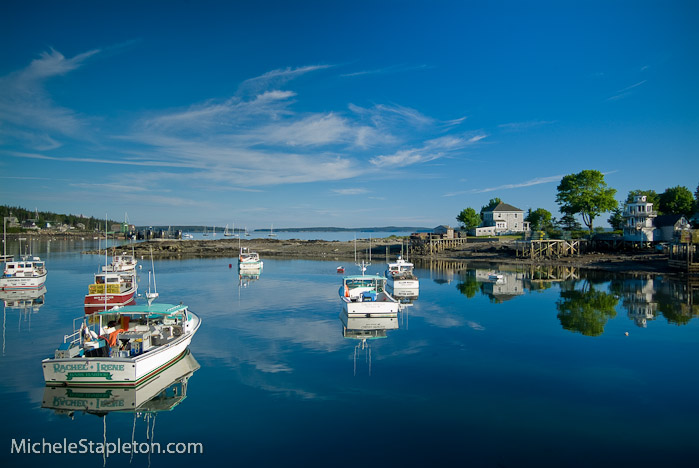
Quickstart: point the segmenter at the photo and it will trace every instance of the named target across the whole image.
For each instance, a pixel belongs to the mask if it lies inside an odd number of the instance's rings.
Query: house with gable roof
[[[475,229],[475,236],[497,235],[511,233],[526,232],[530,230],[529,222],[524,221],[524,211],[506,203],[501,202],[491,210],[483,212],[482,226]]]

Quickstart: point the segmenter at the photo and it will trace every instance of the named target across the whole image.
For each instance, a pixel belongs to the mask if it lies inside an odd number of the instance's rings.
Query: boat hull
[[[47,273],[41,275],[28,277],[18,276],[4,277],[0,278],[0,290],[10,291],[17,290],[34,290],[42,288],[46,281]]]
[[[109,309],[116,306],[121,306],[134,303],[135,289],[131,291],[123,294],[107,294],[105,299],[105,294],[86,295],[84,303],[85,308],[85,312],[89,314],[101,310]]]
[[[397,315],[399,311],[399,303],[394,299],[384,293],[380,293],[377,297],[376,301],[353,301],[346,297],[341,297],[342,301],[343,312],[349,317],[389,317]]]
[[[389,277],[387,280],[387,287],[392,289],[415,290],[419,290],[419,280],[414,278],[410,279],[401,279]]]
[[[258,270],[262,269],[263,265],[263,261],[256,261],[252,262],[239,262],[239,269],[242,270]]]
[[[46,385],[83,386],[107,386],[117,387],[142,385],[155,377],[186,352],[191,340],[199,325],[198,322],[192,332],[140,355],[133,357],[93,357],[51,358],[42,360],[43,373]]]

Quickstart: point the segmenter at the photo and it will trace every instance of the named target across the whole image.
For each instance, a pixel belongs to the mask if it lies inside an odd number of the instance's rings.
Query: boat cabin
[[[33,260],[25,260],[14,262],[7,262],[5,265],[4,276],[9,277],[17,276],[21,277],[26,276],[41,275],[45,270],[45,262],[41,261],[39,257],[33,257]]]
[[[188,323],[190,319],[187,305],[152,304],[148,306],[128,306],[97,312],[83,319],[76,319],[73,334],[67,335],[63,345],[56,352],[55,358],[76,357],[134,357],[147,352],[155,347],[166,345],[189,331]],[[68,355],[63,350],[71,350]]]

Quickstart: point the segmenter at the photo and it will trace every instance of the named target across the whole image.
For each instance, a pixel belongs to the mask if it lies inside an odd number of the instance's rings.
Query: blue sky
[[[255,228],[319,226],[417,226],[456,225],[455,217],[467,206],[477,210],[495,196],[522,209],[543,207],[559,216],[555,198],[560,177],[586,169],[601,170],[620,201],[633,189],[663,190],[681,184],[694,191],[699,183],[699,2],[657,1],[550,2],[466,1],[295,1],[44,2],[4,1],[0,32],[0,202],[25,208],[122,219],[125,212],[134,224],[233,224]]]

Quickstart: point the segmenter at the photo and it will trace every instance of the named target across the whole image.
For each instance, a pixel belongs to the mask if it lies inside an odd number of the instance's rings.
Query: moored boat
[[[23,256],[20,261],[11,261],[5,263],[2,276],[0,278],[0,290],[26,290],[39,289],[44,285],[47,275],[47,270],[44,262],[39,257],[33,256]]]
[[[133,272],[135,273],[137,264],[137,260],[134,255],[124,252],[120,255],[113,255],[111,263],[102,267],[102,272],[128,273]]]
[[[187,305],[154,304],[148,305],[119,307],[73,320],[73,333],[64,336],[63,343],[55,350],[53,358],[44,359],[42,363],[44,378],[47,385],[120,387],[141,385],[154,378],[184,354],[201,323],[200,317],[189,311]]]
[[[248,247],[240,247],[239,259],[239,270],[259,270],[263,268],[263,263],[260,259],[259,254],[256,252],[250,251]]]
[[[126,273],[104,272],[94,274],[94,283],[89,285],[88,294],[84,297],[85,313],[89,314],[99,310],[105,310],[117,306],[121,306],[129,304],[134,300],[138,287],[135,273]]]
[[[369,317],[387,317],[396,315],[399,310],[399,302],[386,292],[386,278],[378,275],[373,276],[363,274],[343,277],[342,285],[339,290],[339,294],[342,302],[343,311],[350,317],[360,316]]]
[[[405,261],[400,255],[395,262],[388,263],[385,273],[385,277],[387,278],[387,285],[389,292],[393,292],[395,290],[402,290],[413,291],[412,295],[417,295],[417,291],[419,290],[419,281],[414,272],[414,266],[412,263]]]

